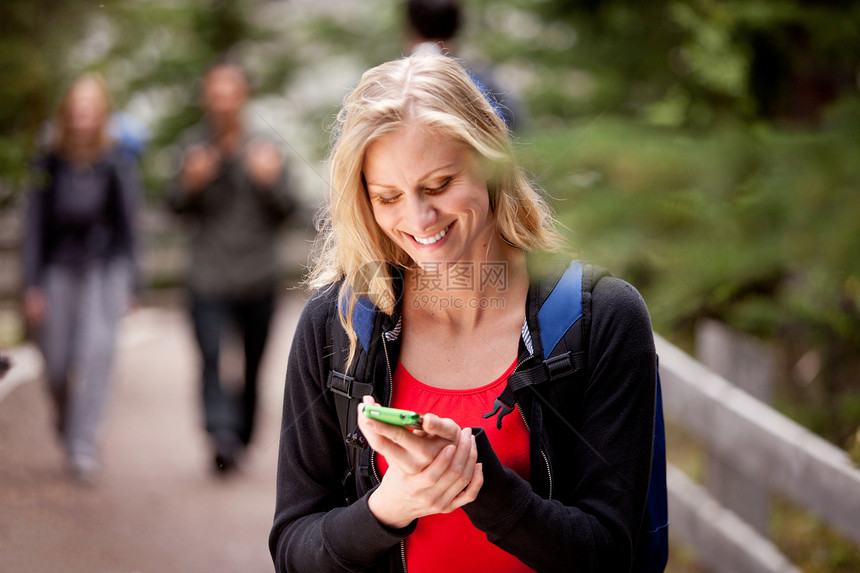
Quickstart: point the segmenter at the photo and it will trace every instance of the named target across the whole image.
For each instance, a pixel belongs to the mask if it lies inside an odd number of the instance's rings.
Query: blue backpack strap
[[[566,333],[583,315],[582,295],[583,265],[577,261],[572,261],[565,271],[552,291],[540,307],[538,311],[538,322],[540,326],[540,337],[543,359],[548,360],[553,351]]]
[[[375,308],[372,302],[366,297],[359,297],[356,302],[352,315],[354,329],[364,352],[368,353],[374,324]],[[342,310],[345,301],[341,300],[338,304],[339,310]]]
[[[583,313],[583,278],[590,276],[590,265],[585,275],[586,268],[579,261],[572,261],[539,304],[536,324],[537,336],[531,336],[535,356],[540,358],[535,366],[513,372],[508,378],[507,384],[501,395],[495,399],[493,410],[482,417],[487,418],[497,415],[497,427],[501,429],[503,417],[514,410],[517,393],[526,388],[558,379],[578,372],[586,368],[587,354],[583,348],[574,351],[558,346],[562,339],[575,324],[582,323]],[[531,289],[530,297],[539,299],[543,296],[543,285]],[[590,289],[592,284],[585,284]]]

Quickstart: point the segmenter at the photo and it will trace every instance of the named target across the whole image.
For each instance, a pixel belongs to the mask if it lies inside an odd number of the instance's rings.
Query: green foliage
[[[619,0],[572,2],[557,0],[519,0],[506,4],[481,1],[480,23],[474,26],[475,41],[496,61],[520,67],[529,81],[522,84],[541,127],[605,111],[668,126],[712,129],[728,118],[750,122],[760,118],[806,124],[816,124],[822,110],[845,92],[856,92],[856,70],[860,60],[860,7],[855,3],[775,0],[733,1],[703,0],[650,0],[636,3]]]
[[[793,563],[797,564],[802,571],[812,573],[851,573],[860,569],[860,556],[851,541],[835,532],[819,519],[809,517],[806,513],[785,500],[777,499],[774,508],[771,528],[775,543]]]
[[[834,395],[807,403],[827,407],[825,435],[838,442],[857,426],[856,411],[839,406],[842,397],[860,390],[849,374],[857,372],[860,347],[860,171],[854,159],[860,151],[851,121],[839,122],[833,129],[814,134],[787,133],[764,126],[726,128],[705,136],[633,124],[604,116],[577,129],[542,134],[522,153],[554,200],[560,218],[582,258],[602,263],[640,288],[648,301],[656,329],[676,338],[686,336],[699,318],[712,317],[769,340],[792,339],[798,342],[785,350],[785,375],[790,382],[793,364],[807,351],[819,352],[822,363],[813,388],[829,379],[842,381],[828,390]]]
[[[63,76],[54,65],[65,48],[62,38],[72,38],[78,35],[86,19],[84,15],[70,6],[45,0],[36,0],[29,2],[0,2],[0,68],[4,76],[4,85],[0,99],[0,209],[13,199],[18,186],[23,182],[27,171],[27,160],[41,124],[50,113],[52,99],[57,96]]]

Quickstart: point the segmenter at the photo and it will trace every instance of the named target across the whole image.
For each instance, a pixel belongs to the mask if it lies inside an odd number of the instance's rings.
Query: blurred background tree
[[[529,112],[529,130],[516,135],[521,157],[553,201],[579,256],[603,265],[638,286],[648,302],[657,332],[690,349],[696,320],[713,317],[770,342],[779,360],[778,408],[840,446],[851,449],[860,425],[860,160],[860,3],[843,0],[464,0],[465,20],[457,52],[468,61],[493,66],[500,83],[520,96]],[[0,66],[5,76],[0,96],[0,206],[17,206],[40,131],[66,83],[82,71],[99,70],[109,82],[119,108],[143,122],[153,135],[142,159],[151,208],[157,209],[165,179],[171,175],[179,134],[199,119],[197,81],[215,56],[226,52],[246,65],[256,87],[251,119],[285,145],[307,205],[317,205],[325,190],[324,159],[329,125],[342,97],[367,67],[401,54],[404,18],[399,0],[66,0],[8,0],[0,4]]]
[[[47,0],[35,0],[31,2],[8,2],[0,5],[0,67],[6,79],[0,98],[0,206],[5,206],[13,197],[25,173],[28,151],[36,137],[39,125],[50,114],[59,84],[56,76],[66,43],[60,37],[72,35],[74,30],[81,29],[86,18],[68,5],[56,6]]]
[[[629,2],[606,0],[579,2],[521,2],[519,6],[488,3],[482,28],[490,56],[513,68],[512,77],[520,77],[538,127],[524,152],[552,196],[583,257],[603,262],[641,288],[651,306],[657,329],[684,343],[698,318],[713,317],[776,343],[781,357],[784,407],[844,448],[851,442],[860,422],[860,232],[860,173],[855,160],[860,140],[858,77],[860,67],[860,7],[850,2],[719,2],[710,0]]]
[[[860,353],[860,204],[858,71],[860,67],[860,6],[850,1],[584,0],[576,2],[557,0],[467,1],[460,53],[469,61],[492,63],[502,84],[520,95],[529,109],[531,131],[520,135],[522,156],[553,199],[581,257],[601,262],[640,287],[651,305],[657,329],[683,344],[698,317],[713,317],[777,343],[782,357],[786,409],[844,447],[860,421],[859,357]],[[254,114],[258,124],[291,147],[307,200],[317,202],[325,185],[320,164],[327,146],[326,127],[343,94],[365,68],[401,53],[403,17],[398,1],[223,0],[66,2],[8,1],[0,6],[0,57],[6,85],[0,96],[0,202],[11,205],[23,187],[27,162],[64,86],[81,71],[99,70],[108,80],[119,107],[148,125],[153,137],[142,160],[151,199],[157,200],[175,159],[175,143],[182,131],[200,119],[197,96],[198,79],[217,55],[229,53],[248,67],[256,87]]]

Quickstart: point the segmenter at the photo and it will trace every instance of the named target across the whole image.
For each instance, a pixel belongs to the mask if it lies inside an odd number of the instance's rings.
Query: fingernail
[[[447,458],[449,458],[453,457],[456,447],[452,445],[450,445],[445,447],[445,454]]]

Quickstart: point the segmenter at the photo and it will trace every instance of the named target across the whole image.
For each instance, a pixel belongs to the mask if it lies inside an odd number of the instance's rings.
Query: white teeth
[[[432,244],[438,241],[446,235],[448,230],[450,226],[442,230],[434,236],[427,238],[421,238],[413,236],[417,242],[421,244],[428,245]]]

